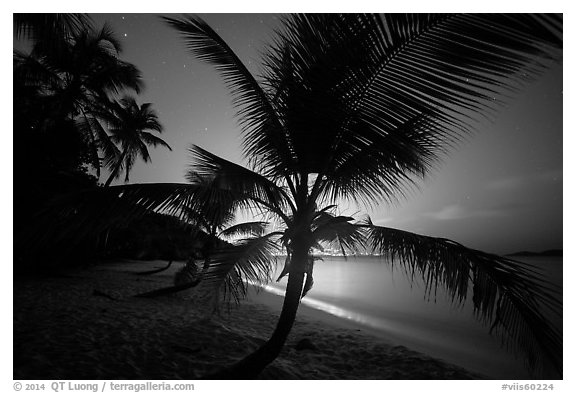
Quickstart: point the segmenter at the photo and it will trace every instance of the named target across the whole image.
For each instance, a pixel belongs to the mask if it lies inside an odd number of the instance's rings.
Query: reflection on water
[[[446,292],[440,289],[427,300],[424,283],[419,277],[409,278],[398,266],[394,270],[379,257],[350,257],[346,260],[340,257],[325,257],[323,261],[316,262],[314,269],[314,287],[303,300],[304,304],[331,314],[357,322],[379,331],[399,343],[483,373],[497,379],[510,378],[528,378],[521,359],[517,359],[502,349],[498,340],[488,334],[488,328],[483,326],[474,319],[471,301],[460,304],[453,304]],[[562,283],[562,258],[517,258],[541,268],[547,277],[561,287]],[[279,283],[274,283],[266,287],[267,291],[284,296],[286,278]]]
[[[373,327],[379,328],[380,324],[374,324],[368,316],[351,310],[349,310],[337,305],[308,296],[302,299],[302,303],[313,308],[323,311],[341,318],[347,319]],[[263,287],[264,290],[279,296],[284,296],[285,289],[275,285],[268,285]]]

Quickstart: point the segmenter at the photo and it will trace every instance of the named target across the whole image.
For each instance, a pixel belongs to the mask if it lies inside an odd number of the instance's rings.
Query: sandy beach
[[[234,306],[209,319],[193,298],[192,291],[154,299],[134,298],[135,294],[169,285],[177,264],[162,273],[149,276],[139,276],[134,273],[166,265],[165,261],[118,261],[113,263],[69,270],[50,277],[14,277],[14,379],[197,379],[210,372],[233,363],[254,350],[270,336],[277,320],[280,297],[265,293],[244,301],[239,307]],[[352,322],[307,307],[302,305],[294,328],[280,357],[259,376],[263,379],[480,379],[485,377],[414,351],[391,341],[376,336]],[[304,339],[313,345],[307,349],[298,349],[297,344]]]

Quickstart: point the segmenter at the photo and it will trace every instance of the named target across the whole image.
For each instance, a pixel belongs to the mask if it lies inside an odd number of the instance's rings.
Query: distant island
[[[548,250],[541,252],[537,252],[523,251],[507,254],[505,255],[508,256],[543,256],[558,257],[562,257],[563,255],[563,250],[559,250],[555,249],[556,250]]]

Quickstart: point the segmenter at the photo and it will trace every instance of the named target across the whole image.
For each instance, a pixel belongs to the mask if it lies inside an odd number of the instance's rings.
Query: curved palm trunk
[[[294,250],[283,306],[277,325],[270,339],[260,348],[234,365],[211,375],[206,376],[202,379],[254,379],[271,363],[278,357],[286,341],[294,323],[301,298],[304,281],[304,271],[308,254],[308,247],[302,246]]]
[[[147,271],[140,272],[134,273],[137,275],[150,275],[154,274],[167,270],[172,265],[173,261],[174,260],[170,260],[167,266],[160,268]]]
[[[202,278],[208,269],[210,265],[210,259],[206,257],[203,267],[202,271],[200,274],[200,279],[198,280],[182,284],[166,287],[151,291],[136,295],[134,297],[148,298],[152,298],[156,297],[175,293],[196,287],[202,282]],[[160,271],[168,268],[169,266],[160,269]],[[143,274],[142,272],[137,274]],[[146,274],[151,274],[150,272]]]

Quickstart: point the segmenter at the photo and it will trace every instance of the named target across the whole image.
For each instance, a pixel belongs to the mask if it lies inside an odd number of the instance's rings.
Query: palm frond
[[[236,210],[246,206],[246,201],[232,190],[222,187],[211,178],[207,178],[190,172],[188,174],[188,181],[196,187],[196,191],[195,198],[192,204],[188,206],[185,211],[185,219],[190,222],[200,222],[208,228],[223,228],[233,221]],[[212,232],[212,230],[207,231]]]
[[[98,68],[98,72],[92,73],[86,81],[87,86],[95,91],[100,92],[101,96],[111,94],[115,95],[119,94],[126,89],[131,89],[139,94],[144,88],[144,82],[140,70],[132,64],[118,59],[114,61],[108,61],[102,68]]]
[[[137,67],[120,59],[121,48],[120,42],[115,35],[107,26],[99,30],[88,29],[75,34],[69,39],[60,38],[59,44],[49,48],[42,46],[34,46],[31,55],[39,59],[48,67],[60,73],[67,83],[80,83],[92,94],[97,96],[106,97],[111,93],[115,95],[126,89],[131,89],[139,93],[143,86],[141,74]]]
[[[456,134],[442,129],[439,125],[434,123],[430,114],[421,113],[394,127],[387,127],[379,120],[367,123],[361,122],[347,126],[350,143],[340,155],[333,158],[333,167],[327,171],[322,193],[330,200],[335,201],[341,198],[352,199],[370,206],[382,201],[392,203],[404,198],[407,192],[418,188],[417,180],[424,179],[431,169],[435,168],[449,148],[458,142],[459,138]]]
[[[87,59],[92,59],[93,63],[85,76],[84,83],[88,88],[105,96],[109,93],[116,95],[127,89],[131,89],[138,93],[142,90],[144,84],[141,73],[137,67],[130,63],[123,61],[119,57],[122,51],[122,45],[120,41],[112,30],[109,25],[105,24],[99,31],[90,31],[85,34],[76,37],[73,48],[75,53],[83,55]]]
[[[13,74],[14,80],[23,85],[26,86],[38,87],[41,91],[48,88],[58,87],[60,84],[60,80],[58,74],[43,65],[40,60],[34,57],[15,50],[13,56]]]
[[[110,140],[122,147],[122,155],[116,157],[115,163],[111,161],[111,165],[118,168],[113,174],[114,178],[120,177],[121,169],[125,171],[125,181],[129,181],[129,175],[136,158],[139,157],[145,162],[150,162],[150,156],[147,145],[167,147],[171,152],[172,148],[166,142],[157,136],[147,131],[150,130],[162,132],[163,128],[159,121],[155,111],[151,108],[151,104],[147,103],[139,105],[134,97],[126,95],[117,101],[101,100],[103,104],[93,109],[95,115],[106,123],[111,134]]]
[[[251,159],[255,167],[267,175],[274,174],[282,177],[285,173],[279,173],[279,168],[288,166],[292,169],[293,153],[290,146],[290,140],[286,138],[287,133],[272,106],[267,95],[254,77],[238,57],[220,36],[200,18],[195,16],[189,16],[181,19],[163,18],[168,24],[180,32],[189,50],[199,59],[215,66],[222,76],[233,96],[233,103],[238,109],[237,116],[245,136],[244,149],[245,156]],[[263,165],[264,160],[267,164],[274,160],[275,166]],[[262,160],[264,154],[266,159]]]
[[[358,250],[364,242],[364,234],[362,228],[353,224],[354,218],[345,216],[337,216],[324,212],[320,212],[316,217],[312,225],[312,235],[315,242],[324,242],[333,247],[338,247],[344,256],[348,252]]]
[[[37,43],[40,41],[46,44],[48,44],[62,37],[70,37],[86,29],[91,27],[92,23],[90,17],[84,14],[32,13],[14,13],[13,20],[14,35],[18,38],[29,38],[33,40]]]
[[[220,237],[231,238],[237,236],[262,236],[264,233],[269,223],[262,221],[254,221],[252,222],[245,222],[236,224],[229,227],[221,231],[219,234]]]
[[[393,201],[416,185],[462,137],[474,130],[485,114],[489,118],[501,108],[507,97],[545,69],[549,59],[561,60],[561,40],[553,33],[561,24],[556,16],[502,15],[419,14],[415,15],[314,14],[290,16],[266,55],[264,79],[278,117],[289,132],[281,137],[291,148],[295,163],[301,172],[318,173],[317,181],[325,183],[323,193],[333,201],[342,196],[371,204],[378,200]],[[272,154],[277,134],[261,134],[259,141],[247,140],[264,161]],[[272,157],[267,164],[273,168],[276,163]]]
[[[111,141],[110,137],[98,119],[92,118],[91,121],[91,128],[94,132],[98,147],[103,153],[104,166],[111,168],[117,161],[121,155],[120,151],[115,144]]]
[[[244,200],[248,205],[265,207],[281,217],[285,217],[284,211],[288,203],[288,197],[285,191],[267,178],[253,171],[219,157],[195,145],[193,145],[190,149],[194,163],[187,175],[188,181],[194,181],[198,176],[209,179],[220,188],[235,193],[235,199],[240,200]]]
[[[213,255],[209,268],[204,274],[203,278],[204,286],[216,292],[223,290],[225,301],[238,301],[246,296],[249,283],[261,285],[265,285],[270,281],[275,265],[275,260],[273,253],[278,250],[277,242],[272,238],[277,234],[270,234],[265,236],[243,239],[232,246],[221,250]]]
[[[88,140],[90,145],[97,146],[97,142],[95,134],[93,130],[93,122],[96,120],[83,113],[83,116],[78,118],[74,122],[76,128],[81,134],[84,138]],[[90,149],[88,152],[90,163],[96,171],[96,177],[99,178],[101,165],[100,160],[97,149]]]
[[[208,233],[210,233],[213,223],[210,219],[209,214],[207,214],[198,210],[188,206],[185,206],[181,209],[184,211],[182,220],[196,228],[200,229]]]
[[[419,113],[423,107],[434,111],[437,123],[453,123],[463,130],[471,129],[469,119],[462,116],[471,115],[470,111],[480,114],[496,109],[503,93],[513,91],[523,83],[526,77],[536,75],[544,69],[540,59],[560,58],[561,40],[531,15],[481,14],[386,14],[381,25],[373,16],[365,16],[368,22],[379,29],[370,36],[367,47],[376,61],[364,65],[370,70],[364,74],[370,77],[362,83],[362,93],[355,97],[351,104],[354,111],[362,111],[367,118],[391,118],[385,112],[387,108],[396,108],[395,112]],[[543,15],[542,18],[554,21],[556,17]]]
[[[136,160],[136,154],[132,153],[133,154],[126,154],[124,161],[122,166],[125,174],[124,182],[126,183],[129,182],[129,176]],[[142,147],[140,142],[137,142],[140,148],[141,149],[136,149],[135,146],[131,146],[128,148],[128,152],[137,150],[142,158],[144,162],[149,162],[149,158],[148,151],[145,145]]]
[[[172,149],[169,144],[157,136],[148,132],[142,132],[141,135],[142,142],[148,145],[151,145],[155,147],[160,146],[162,146],[166,148],[171,151],[172,151]]]
[[[93,38],[92,42],[95,48],[108,52],[110,55],[115,56],[119,55],[123,50],[123,46],[122,41],[118,38],[114,32],[110,23],[109,22],[105,22],[101,29],[97,31]]]
[[[538,370],[548,361],[562,374],[562,336],[549,322],[546,314],[561,315],[562,306],[555,293],[543,279],[542,275],[529,265],[502,257],[467,248],[455,242],[446,239],[424,236],[400,230],[372,225],[368,220],[363,225],[367,232],[369,243],[374,251],[381,253],[394,264],[399,263],[408,274],[421,276],[426,284],[426,289],[429,296],[439,287],[445,288],[449,296],[456,302],[463,302],[471,295],[475,316],[484,323],[492,325],[490,330],[500,336],[505,344],[514,350],[526,353],[527,365],[534,370]]]

